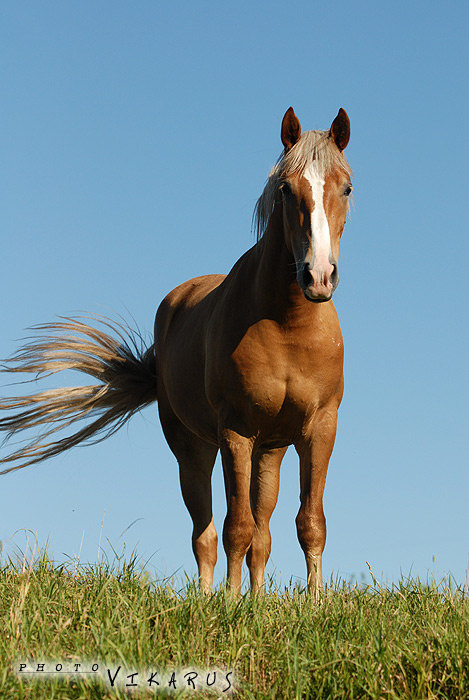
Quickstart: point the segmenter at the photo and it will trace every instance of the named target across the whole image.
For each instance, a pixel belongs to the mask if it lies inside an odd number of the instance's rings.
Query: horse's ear
[[[338,113],[331,126],[329,134],[331,138],[333,138],[340,151],[343,151],[346,147],[349,141],[350,135],[350,121],[346,111],[342,108],[340,108]]]
[[[301,125],[292,107],[289,107],[284,116],[282,121],[281,134],[281,139],[286,151],[289,150],[299,139],[301,135]]]

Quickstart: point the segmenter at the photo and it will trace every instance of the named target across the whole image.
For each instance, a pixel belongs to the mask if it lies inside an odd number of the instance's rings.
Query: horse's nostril
[[[334,289],[337,285],[339,280],[338,269],[337,265],[338,264],[332,263],[333,270],[330,276],[330,283],[333,285]]]
[[[306,287],[310,285],[313,281],[313,277],[312,273],[310,269],[309,263],[305,263],[303,269],[302,278],[303,276],[303,282],[305,286]]]

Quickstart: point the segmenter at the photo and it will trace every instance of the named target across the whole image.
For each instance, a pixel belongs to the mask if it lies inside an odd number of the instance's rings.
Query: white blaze
[[[312,240],[313,254],[313,261],[314,268],[328,268],[330,265],[329,259],[331,255],[331,246],[329,226],[324,207],[324,189],[325,181],[318,173],[314,162],[304,170],[304,176],[311,186],[314,203],[314,208],[311,217]]]

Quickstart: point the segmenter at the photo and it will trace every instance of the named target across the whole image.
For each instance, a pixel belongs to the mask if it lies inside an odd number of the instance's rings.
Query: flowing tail
[[[47,390],[24,397],[12,397],[0,401],[0,411],[18,411],[0,420],[0,431],[7,433],[4,442],[26,430],[41,428],[40,434],[6,457],[0,460],[0,464],[17,464],[4,469],[1,474],[25,467],[49,458],[83,442],[95,443],[105,439],[116,431],[141,408],[157,400],[156,363],[154,346],[146,347],[140,334],[125,323],[119,323],[104,317],[91,316],[76,318],[61,317],[61,321],[32,327],[37,334],[13,356],[4,363],[1,372],[35,373],[36,377],[26,382],[49,376],[64,370],[78,370],[98,380],[100,384]],[[56,432],[86,418],[93,420],[69,436],[54,440]],[[113,336],[101,329],[86,324],[83,320],[90,320],[111,331]]]

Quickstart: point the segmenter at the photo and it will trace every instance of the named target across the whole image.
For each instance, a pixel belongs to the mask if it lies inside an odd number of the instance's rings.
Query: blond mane
[[[302,134],[299,140],[287,153],[283,152],[270,172],[264,189],[255,206],[253,217],[253,224],[258,240],[262,238],[273,210],[277,190],[283,179],[295,173],[301,174],[310,163],[314,160],[321,176],[325,176],[335,168],[340,168],[351,176],[351,168],[344,155],[340,152],[332,138],[329,137],[329,131],[307,131]]]

